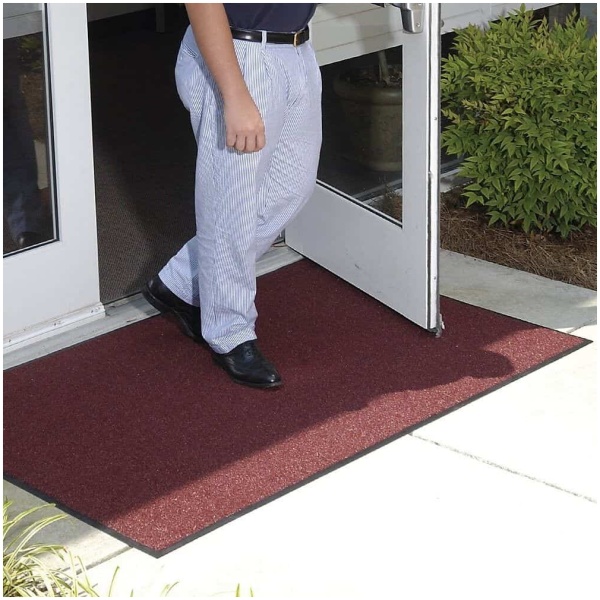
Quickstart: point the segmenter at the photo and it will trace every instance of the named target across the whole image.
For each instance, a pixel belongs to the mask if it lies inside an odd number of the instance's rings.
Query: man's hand
[[[253,152],[261,150],[265,145],[265,127],[259,111],[249,93],[238,98],[231,99],[225,103],[225,109],[224,114],[226,130],[226,145],[241,152]]]
[[[197,45],[221,93],[224,103],[224,116],[226,128],[226,145],[241,152],[253,152],[261,150],[265,144],[265,127],[261,116],[247,88],[237,60],[227,17],[223,4],[185,4]]]

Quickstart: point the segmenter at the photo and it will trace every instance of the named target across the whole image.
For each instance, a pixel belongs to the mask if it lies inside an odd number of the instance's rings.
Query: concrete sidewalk
[[[233,597],[238,582],[246,592],[252,587],[256,597],[406,598],[413,599],[573,598],[578,600],[598,597],[599,532],[598,513],[598,420],[596,398],[596,342],[498,390],[220,528],[156,560],[71,517],[45,530],[43,540],[64,544],[83,559],[101,594],[107,589],[115,568],[120,566],[116,595],[128,595],[133,588],[136,597],[156,597],[166,583],[179,582],[170,597]],[[596,341],[596,293],[444,251],[441,266],[443,295],[558,330]],[[4,496],[15,501],[15,510],[43,503],[8,483],[4,486]]]

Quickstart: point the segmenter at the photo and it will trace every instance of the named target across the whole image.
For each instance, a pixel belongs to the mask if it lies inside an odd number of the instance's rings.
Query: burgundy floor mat
[[[158,316],[4,372],[4,463],[7,478],[157,557],[231,519],[503,384],[584,345],[587,341],[447,299],[441,301],[446,330],[438,339],[307,260],[258,279],[259,339],[263,352],[277,363],[286,385],[278,391],[260,391],[236,385],[212,364],[208,351],[184,337],[170,320]]]

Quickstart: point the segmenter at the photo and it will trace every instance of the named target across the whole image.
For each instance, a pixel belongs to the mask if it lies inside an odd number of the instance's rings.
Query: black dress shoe
[[[142,293],[144,297],[151,305],[162,313],[171,314],[175,317],[183,333],[198,343],[206,343],[201,334],[201,323],[200,308],[189,304],[183,301],[176,295],[156,276],[149,281]]]
[[[212,351],[213,360],[228,373],[229,376],[237,383],[253,387],[262,388],[274,388],[282,385],[282,381],[280,376],[273,364],[268,361],[262,354],[256,345],[255,340],[250,340],[239,345],[227,354],[219,354]]]

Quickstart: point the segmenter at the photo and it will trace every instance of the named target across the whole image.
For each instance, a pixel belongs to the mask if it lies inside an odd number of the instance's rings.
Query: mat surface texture
[[[154,556],[159,556],[273,498],[343,464],[542,365],[583,346],[587,341],[447,299],[441,299],[446,331],[437,339],[326,271],[305,260],[258,279],[259,343],[264,353],[276,363],[284,379],[284,387],[276,391],[255,390],[234,384],[214,365],[207,350],[184,337],[173,322],[160,315],[4,372],[4,465],[7,478]]]

